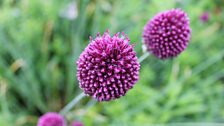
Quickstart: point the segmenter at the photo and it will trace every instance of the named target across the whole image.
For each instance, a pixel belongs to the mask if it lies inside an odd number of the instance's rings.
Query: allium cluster
[[[77,121],[73,121],[72,126],[84,126],[81,122]]]
[[[80,88],[84,90],[84,93],[91,96],[99,101],[107,101],[118,98],[125,95],[128,90],[132,88],[137,81],[139,77],[139,73],[140,65],[137,60],[137,57],[132,45],[129,45],[129,38],[125,35],[119,37],[119,33],[114,35],[112,38],[109,34],[109,32],[105,32],[103,36],[101,36],[98,34],[95,40],[90,39],[90,43],[85,49],[80,56],[77,62],[77,74],[80,86]]]
[[[49,112],[40,117],[38,121],[37,126],[66,126],[64,118],[60,114],[53,112]]]
[[[165,59],[175,57],[185,50],[188,45],[190,38],[191,34],[191,30],[189,24],[189,19],[186,13],[180,9],[172,9],[158,14],[155,16],[145,25],[143,35],[144,44],[146,45],[148,51],[155,55],[157,57],[161,59]]]

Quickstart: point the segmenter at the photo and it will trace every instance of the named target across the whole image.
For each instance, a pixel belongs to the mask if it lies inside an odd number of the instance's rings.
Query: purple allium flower
[[[161,59],[165,59],[175,57],[185,50],[185,49],[188,45],[188,43],[190,39],[191,34],[191,30],[189,24],[189,19],[186,13],[180,9],[174,9],[163,12],[162,12],[153,17],[145,26],[144,28],[143,35],[144,44],[147,46],[147,50],[157,57]]]
[[[130,40],[124,33],[122,37],[119,37],[119,33],[115,34],[112,38],[109,34],[109,31],[106,31],[102,37],[98,34],[95,40],[90,39],[90,44],[86,47],[84,51],[80,56],[77,62],[78,69],[77,74],[80,86],[80,88],[84,90],[85,94],[87,94],[91,96],[99,101],[107,101],[118,98],[125,95],[128,90],[132,88],[137,81],[139,77],[138,76],[139,74],[140,64],[138,63],[136,54],[132,45],[129,45]]]
[[[84,126],[81,122],[77,121],[73,121],[72,126]]]
[[[206,23],[204,22],[208,22],[209,18],[209,13],[208,12],[204,12],[200,17],[201,22]]]
[[[65,121],[63,117],[63,116],[60,115],[60,114],[53,112],[49,112],[43,115],[39,118],[37,126],[67,126],[65,125]]]

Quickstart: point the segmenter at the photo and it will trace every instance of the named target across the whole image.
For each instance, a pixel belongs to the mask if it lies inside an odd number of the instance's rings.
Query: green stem
[[[74,107],[80,100],[86,96],[83,92],[76,97],[68,104],[60,111],[61,116],[62,115],[64,115]]]
[[[139,63],[143,62],[143,61],[151,54],[147,52],[143,54],[138,60]]]

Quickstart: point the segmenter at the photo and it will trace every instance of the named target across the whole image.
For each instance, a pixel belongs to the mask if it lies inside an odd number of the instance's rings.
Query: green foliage
[[[130,36],[132,44],[135,44],[135,48],[139,57],[143,54],[141,38],[143,28],[146,22],[156,14],[161,11],[173,8],[181,8],[188,13],[191,21],[192,35],[191,41],[187,50],[178,57],[174,59],[163,61],[151,56],[141,64],[140,79],[133,89],[124,97],[114,101],[98,103],[93,107],[86,109],[90,99],[83,100],[68,116],[69,121],[76,119],[81,120],[86,126],[96,125],[115,126],[119,125],[126,126],[135,125],[160,124],[164,124],[184,122],[224,122],[224,61],[223,63],[224,51],[223,39],[224,31],[224,3],[220,0],[199,0],[197,1],[189,0],[184,1],[178,0],[78,0],[74,1],[68,0],[5,0],[0,2],[0,113],[0,125],[8,126],[12,125],[25,126],[32,126],[36,125],[37,117],[48,111],[58,111],[80,92],[76,76],[76,61],[83,50],[88,43],[91,34],[94,38],[97,32],[103,33],[108,28],[113,34],[119,31],[123,31]],[[65,17],[64,12],[70,4],[76,5],[77,17],[71,20]],[[203,23],[198,19],[204,11],[208,11],[210,15],[210,19],[207,23]]]

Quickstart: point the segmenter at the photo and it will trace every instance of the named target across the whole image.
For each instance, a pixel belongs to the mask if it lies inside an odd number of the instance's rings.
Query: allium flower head
[[[73,121],[72,126],[84,126],[81,122],[77,121]]]
[[[157,57],[161,59],[165,59],[175,57],[185,50],[188,45],[188,43],[190,39],[191,34],[191,30],[189,24],[189,19],[186,13],[180,9],[174,9],[163,12],[162,12],[153,17],[145,26],[144,28],[143,35],[144,44],[147,46],[147,50],[153,54]]]
[[[65,125],[65,121],[63,117],[63,116],[60,115],[60,114],[53,112],[49,112],[45,114],[39,118],[37,126],[67,126]]]
[[[208,12],[204,12],[200,17],[201,22],[206,23],[204,22],[208,22],[209,18],[209,13]]]
[[[128,90],[132,88],[135,83],[137,82],[139,73],[140,65],[137,60],[137,57],[132,45],[129,45],[129,38],[124,34],[119,38],[119,33],[115,34],[112,38],[109,34],[109,31],[106,31],[102,37],[98,34],[94,41],[90,37],[90,44],[88,45],[80,56],[77,62],[78,69],[77,74],[80,86],[80,88],[84,90],[85,94],[87,94],[91,96],[99,101],[107,101],[118,98],[125,95]]]

